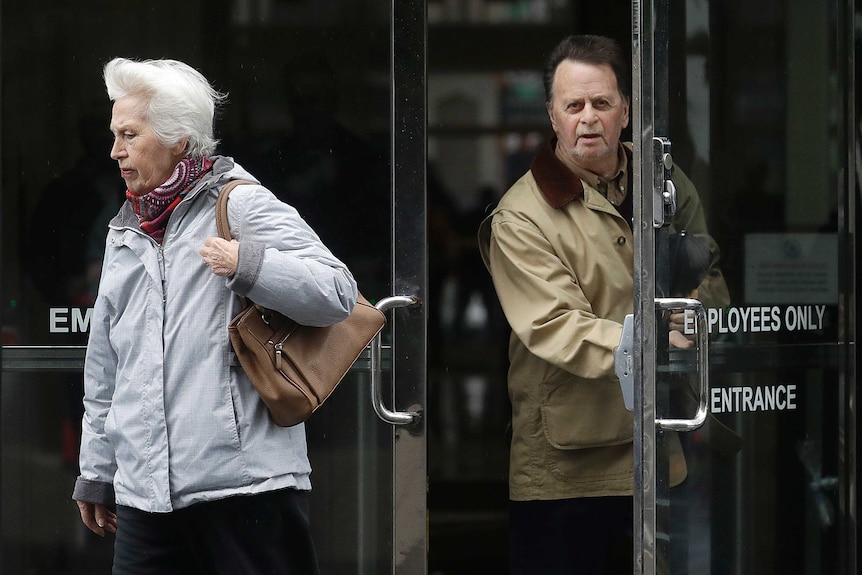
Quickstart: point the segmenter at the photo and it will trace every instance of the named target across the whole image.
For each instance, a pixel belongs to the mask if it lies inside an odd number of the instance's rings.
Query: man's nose
[[[581,123],[591,124],[596,120],[597,116],[596,111],[591,104],[587,103],[584,107],[581,113]]]

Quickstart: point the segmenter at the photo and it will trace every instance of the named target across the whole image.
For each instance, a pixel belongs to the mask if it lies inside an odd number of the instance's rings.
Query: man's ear
[[[624,114],[622,124],[622,128],[624,129],[628,126],[630,119],[630,99],[626,97],[623,97],[624,109]]]
[[[546,110],[548,114],[551,125],[554,131],[556,132],[556,126],[555,117],[553,113],[553,104],[551,100],[546,103]]]

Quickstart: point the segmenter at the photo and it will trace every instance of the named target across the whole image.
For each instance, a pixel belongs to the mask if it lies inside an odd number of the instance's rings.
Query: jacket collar
[[[545,200],[552,208],[559,209],[573,201],[584,196],[584,186],[581,178],[587,174],[579,175],[574,172],[557,157],[555,151],[557,139],[553,136],[543,144],[531,164],[530,169]],[[626,156],[627,161],[626,178],[627,195],[631,193],[632,175],[631,171],[632,153],[628,146],[620,145]],[[593,178],[586,178],[593,184],[593,179],[598,180],[598,176],[589,174]]]
[[[204,190],[215,186],[219,186],[233,178],[258,181],[243,169],[239,168],[231,157],[217,155],[212,157],[213,164],[212,169],[203,175],[198,182],[184,197],[183,203],[192,200]],[[110,222],[110,226],[121,227],[140,228],[140,224],[129,201],[124,201],[118,213]]]

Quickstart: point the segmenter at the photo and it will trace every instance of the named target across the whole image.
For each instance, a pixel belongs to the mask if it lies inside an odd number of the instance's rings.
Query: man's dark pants
[[[510,501],[509,547],[511,575],[631,575],[633,563],[633,541],[632,537],[633,501],[629,496],[615,497],[598,497],[540,501]]]

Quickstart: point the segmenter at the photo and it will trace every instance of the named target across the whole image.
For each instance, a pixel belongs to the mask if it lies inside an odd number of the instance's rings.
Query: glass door
[[[362,355],[331,398],[305,425],[312,469],[311,525],[323,574],[421,574],[426,572],[425,369],[426,260],[425,217],[425,3],[412,0],[384,3],[361,0],[231,0],[107,5],[103,2],[9,1],[0,3],[2,98],[0,134],[0,228],[2,232],[2,327],[0,507],[0,570],[4,573],[108,573],[114,540],[95,537],[82,525],[70,496],[76,475],[81,416],[82,368],[107,222],[123,202],[125,191],[110,152],[110,107],[101,78],[102,66],[112,57],[180,59],[199,69],[229,99],[215,121],[220,154],[231,156],[283,200],[295,206],[335,254],[350,266],[365,297],[386,311],[388,323],[380,338]]]
[[[826,0],[815,2],[732,1],[726,2],[653,0],[633,3],[635,201],[636,281],[632,355],[621,349],[620,373],[635,414],[635,573],[757,574],[800,573],[813,574],[856,573],[855,538],[855,257],[853,241],[856,187],[853,96],[853,12],[850,3]]]

